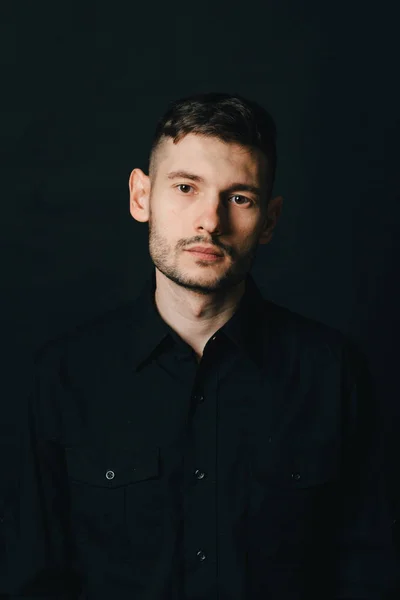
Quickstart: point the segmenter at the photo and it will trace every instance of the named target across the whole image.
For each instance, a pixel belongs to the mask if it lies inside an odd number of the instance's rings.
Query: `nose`
[[[210,197],[202,203],[198,214],[195,219],[195,227],[205,229],[209,234],[214,234],[220,232],[226,228],[226,212],[222,200],[218,197]]]

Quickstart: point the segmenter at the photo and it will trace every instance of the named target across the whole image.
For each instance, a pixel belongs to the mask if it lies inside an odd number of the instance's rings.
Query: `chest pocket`
[[[78,539],[85,541],[102,539],[108,542],[127,535],[127,509],[140,519],[153,497],[160,493],[159,485],[160,475],[160,447],[153,447],[131,453],[123,452],[106,453],[92,447],[65,447],[65,455],[69,481],[72,523]]]
[[[249,538],[253,556],[257,556],[262,548],[262,561],[280,551],[290,560],[298,561],[310,545],[316,544],[320,536],[327,539],[331,532],[338,488],[337,483],[339,474],[337,453],[334,448],[321,444],[310,447],[290,445],[289,442],[284,444],[254,449],[251,461],[251,478],[249,500]]]

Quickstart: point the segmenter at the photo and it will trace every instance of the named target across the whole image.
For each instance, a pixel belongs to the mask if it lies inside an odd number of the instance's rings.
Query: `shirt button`
[[[105,475],[108,480],[112,480],[115,476],[115,474],[112,470],[108,470]]]
[[[206,556],[203,551],[199,550],[197,553],[197,556],[200,561],[204,561],[206,557]]]
[[[205,473],[201,471],[198,469],[194,472],[195,476],[199,479],[203,479],[205,477]]]
[[[293,473],[292,476],[292,478],[296,481],[300,480],[301,476],[299,473]]]

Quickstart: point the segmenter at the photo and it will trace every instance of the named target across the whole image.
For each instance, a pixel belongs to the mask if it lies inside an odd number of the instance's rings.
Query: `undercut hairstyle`
[[[176,145],[186,134],[193,133],[217,138],[222,141],[237,143],[250,149],[256,148],[262,151],[267,160],[267,204],[271,196],[274,183],[277,163],[276,146],[276,125],[271,115],[262,107],[255,102],[248,100],[241,96],[224,93],[202,93],[175,100],[157,123],[151,146],[149,162],[149,173],[151,178],[155,175],[157,162],[156,157],[158,146],[169,136]]]

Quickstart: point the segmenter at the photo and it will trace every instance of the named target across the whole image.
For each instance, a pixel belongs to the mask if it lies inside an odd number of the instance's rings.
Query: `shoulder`
[[[129,336],[133,322],[134,306],[134,301],[130,301],[93,317],[77,323],[74,327],[60,333],[37,346],[34,351],[33,358],[34,367],[36,371],[60,368],[66,361],[81,362],[87,365],[95,362],[98,355],[108,349],[115,348],[116,343],[121,344],[122,339]]]
[[[336,365],[345,377],[353,378],[358,376],[365,377],[369,373],[368,360],[365,352],[358,341],[350,334],[336,327],[307,316],[264,298],[264,303],[267,325],[272,334],[281,344],[285,344],[295,355],[311,357],[317,364]]]
[[[313,318],[292,310],[287,307],[264,298],[264,308],[269,328],[277,335],[282,337],[294,344],[297,344],[303,347],[323,351],[328,351],[338,358],[344,346],[353,344],[351,338],[340,329]]]

